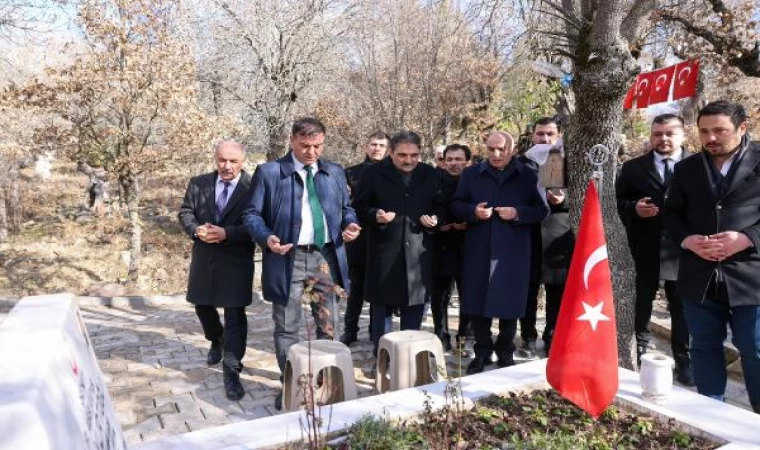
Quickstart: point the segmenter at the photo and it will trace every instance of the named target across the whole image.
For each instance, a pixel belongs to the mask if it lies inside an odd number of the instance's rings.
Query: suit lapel
[[[665,187],[663,181],[658,172],[656,168],[655,161],[655,153],[652,149],[649,153],[648,157],[642,159],[642,166],[645,172],[649,177],[655,184],[659,189],[663,189]]]
[[[221,223],[229,213],[235,206],[239,201],[243,199],[244,193],[247,192],[250,185],[251,179],[250,175],[246,172],[242,170],[241,175],[235,188],[227,202],[220,218]]]
[[[216,210],[215,184],[217,179],[218,173],[214,172],[208,176],[208,177],[205,181],[202,189],[203,193],[206,197],[207,201],[206,203],[208,206],[211,217],[215,217]]]
[[[730,185],[721,198],[726,198],[731,194],[743,183],[745,179],[755,168],[760,161],[758,157],[758,151],[751,143],[742,158],[738,161],[739,165],[730,181]]]

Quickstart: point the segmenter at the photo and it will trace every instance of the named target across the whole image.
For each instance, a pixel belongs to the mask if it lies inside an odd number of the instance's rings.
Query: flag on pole
[[[617,338],[610,272],[599,198],[594,183],[590,181],[587,189],[580,222],[579,232],[572,259],[546,369],[547,380],[560,394],[596,418],[609,406],[618,390],[618,359]]]

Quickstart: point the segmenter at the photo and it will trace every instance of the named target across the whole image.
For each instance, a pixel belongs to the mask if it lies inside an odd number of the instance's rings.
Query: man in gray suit
[[[246,154],[244,146],[234,141],[223,141],[216,146],[214,154],[217,171],[194,177],[190,180],[179,214],[179,219],[186,234],[193,238],[193,245],[187,294],[187,300],[194,305],[206,338],[211,344],[207,359],[208,365],[214,365],[222,361],[224,385],[227,398],[238,401],[245,393],[239,378],[246,346],[247,322],[245,307],[252,303],[252,281],[254,269],[253,255],[255,247],[242,222],[242,216],[250,196],[251,176],[242,169]],[[218,306],[224,308],[224,327],[217,311]]]

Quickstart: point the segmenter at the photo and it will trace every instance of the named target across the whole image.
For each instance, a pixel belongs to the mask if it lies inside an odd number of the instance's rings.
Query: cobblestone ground
[[[259,302],[248,308],[249,331],[248,344],[242,377],[247,392],[243,400],[232,402],[225,398],[220,365],[209,368],[205,362],[208,347],[192,308],[183,301],[159,307],[122,308],[97,306],[82,306],[82,313],[128,443],[147,441],[158,437],[259,418],[277,413],[273,406],[275,397],[280,389],[279,372],[274,355],[272,338],[273,326],[269,303]],[[351,347],[359,397],[371,395],[375,380],[367,377],[374,363],[367,334],[368,312],[366,307],[360,325],[360,341]],[[744,384],[730,381],[727,391],[727,402],[749,409]],[[457,356],[446,355],[449,374],[457,374],[460,366]],[[654,320],[667,324],[667,314],[663,305],[655,306]],[[655,337],[654,347],[668,354],[670,345],[660,337]],[[7,303],[0,302],[0,322],[4,319],[10,307]],[[456,309],[450,309],[451,328],[456,328]],[[428,315],[422,328],[432,332],[432,319]],[[543,329],[543,319],[539,318],[538,331]],[[539,356],[544,356],[539,342]]]
[[[242,400],[232,402],[225,397],[220,365],[208,368],[205,361],[208,346],[194,312],[189,305],[180,303],[168,306],[131,308],[83,307],[82,313],[128,443],[146,441],[162,436],[192,431],[234,422],[250,420],[275,414],[274,399],[281,388],[272,340],[273,327],[270,304],[261,302],[248,308],[249,333],[247,350],[241,379],[247,392]],[[360,323],[360,341],[351,346],[359,398],[373,394],[374,379],[369,377],[374,361],[371,344],[367,337],[368,311],[366,307]],[[448,371],[454,375],[459,369],[458,358],[447,355]],[[432,331],[432,320],[428,319],[425,326]]]

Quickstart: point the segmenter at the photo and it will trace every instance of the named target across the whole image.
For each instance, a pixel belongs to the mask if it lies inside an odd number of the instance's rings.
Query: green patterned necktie
[[[314,245],[321,250],[325,243],[325,229],[324,225],[323,212],[317,193],[314,181],[313,170],[312,166],[308,165],[305,169],[307,173],[306,181],[306,185],[308,196],[308,200],[311,211],[314,234]]]

